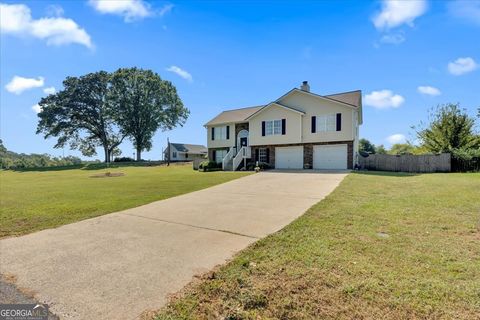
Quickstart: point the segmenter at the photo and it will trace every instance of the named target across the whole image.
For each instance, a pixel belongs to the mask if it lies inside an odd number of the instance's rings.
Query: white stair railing
[[[245,147],[242,147],[234,158],[233,161],[233,169],[231,170],[235,171],[243,160],[249,158],[251,158],[251,148],[249,147],[243,146]]]
[[[225,156],[222,160],[222,170],[226,170],[225,169],[229,161],[233,158],[234,154],[234,149],[235,148],[231,147],[227,154]]]

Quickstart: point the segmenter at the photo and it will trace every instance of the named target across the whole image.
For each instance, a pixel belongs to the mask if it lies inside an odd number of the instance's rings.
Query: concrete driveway
[[[49,304],[50,310],[64,319],[136,319],[144,310],[159,309],[167,300],[167,295],[176,292],[189,282],[195,274],[202,273],[227,260],[235,253],[258,239],[281,229],[331,192],[347,174],[345,173],[299,172],[267,172],[252,175],[206,189],[131,209],[16,238],[0,240],[0,272],[5,275],[14,276],[18,287],[34,293],[37,300]]]

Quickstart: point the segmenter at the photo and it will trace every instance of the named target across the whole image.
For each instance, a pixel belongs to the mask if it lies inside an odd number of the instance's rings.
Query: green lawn
[[[249,173],[231,172],[211,172],[205,173],[194,171],[190,165],[156,166],[152,167],[140,166],[124,166],[108,169],[112,172],[121,172],[126,175],[120,177],[100,178],[92,178],[91,176],[108,171],[94,166],[66,170],[62,168],[34,171],[0,171],[0,237],[19,235],[43,229],[50,228],[120,210],[175,196],[208,187],[244,176]]]
[[[480,174],[430,174],[418,175],[375,173],[351,173],[329,197],[314,206],[304,215],[282,230],[252,245],[240,253],[230,262],[191,284],[157,315],[157,319],[480,319]]]

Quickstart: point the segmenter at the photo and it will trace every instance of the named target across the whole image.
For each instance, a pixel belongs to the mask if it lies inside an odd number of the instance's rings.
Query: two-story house
[[[294,88],[276,100],[265,105],[225,111],[221,113],[205,124],[207,131],[207,145],[209,159],[218,163],[222,163],[224,170],[237,170],[241,168],[248,162],[264,162],[278,169],[352,169],[357,162],[358,152],[359,127],[362,123],[361,90],[327,95],[321,95],[310,92],[310,87],[307,81],[303,81],[300,89]]]

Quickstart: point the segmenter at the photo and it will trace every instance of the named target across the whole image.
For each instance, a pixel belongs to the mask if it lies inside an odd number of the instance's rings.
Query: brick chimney
[[[310,87],[308,83],[308,81],[303,81],[301,86],[300,89],[307,92],[310,92]]]

